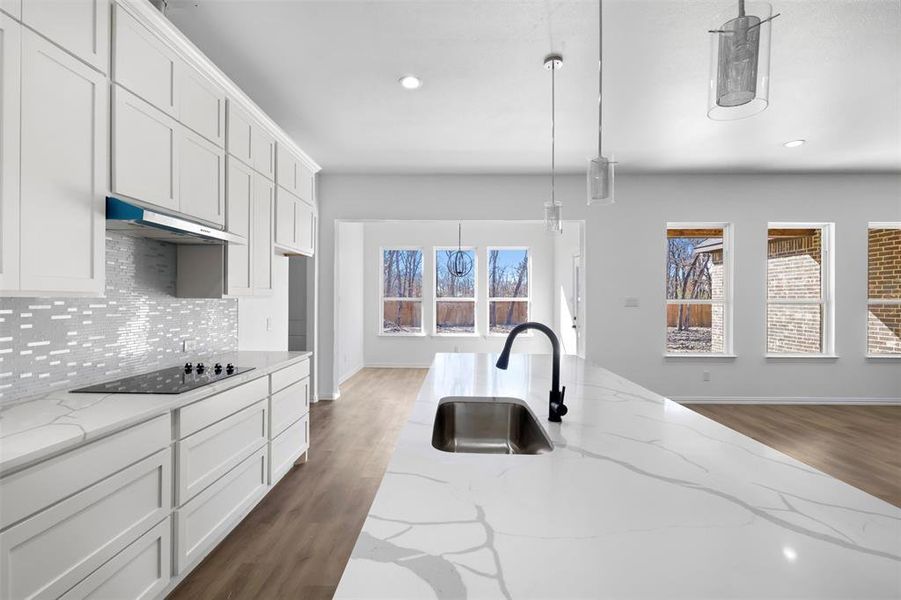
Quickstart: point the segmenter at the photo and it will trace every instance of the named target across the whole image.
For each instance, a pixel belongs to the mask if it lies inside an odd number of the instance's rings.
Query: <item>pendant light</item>
[[[599,13],[598,15],[599,35],[598,71],[598,152],[596,157],[589,159],[587,178],[588,197],[586,202],[589,206],[596,204],[608,205],[614,203],[614,167],[615,161],[603,155],[602,142],[602,106],[603,84],[602,72],[603,40],[603,25],[602,21],[603,13],[603,7],[602,0],[598,0]]]
[[[462,251],[462,225],[458,223],[458,250],[450,254],[446,264],[448,272],[453,278],[462,278],[466,276],[472,271],[473,265],[473,260],[469,252]]]
[[[544,60],[544,67],[551,72],[551,170],[551,199],[544,206],[546,232],[562,234],[562,204],[556,200],[556,180],[555,157],[556,127],[555,94],[555,79],[556,71],[562,68],[563,60],[560,54],[548,54]]]
[[[780,14],[772,15],[771,6],[765,2],[747,2],[738,0],[738,15],[709,31],[711,35],[711,52],[708,88],[708,117],[713,120],[733,120],[745,118],[763,111],[768,106],[771,23]]]

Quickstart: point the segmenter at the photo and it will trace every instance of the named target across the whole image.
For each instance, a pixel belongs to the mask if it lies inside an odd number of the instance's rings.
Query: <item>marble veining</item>
[[[177,395],[161,394],[102,394],[84,393],[74,394],[59,390],[24,401],[0,406],[0,475],[26,467],[30,464],[93,439],[103,436],[238,385],[258,378],[311,356],[311,352],[268,352],[239,351],[206,356],[208,363],[217,359],[222,363],[230,362],[253,370]]]
[[[495,370],[493,355],[438,354],[403,431],[339,586],[335,598],[869,598],[901,598],[901,510],[609,372],[574,357],[565,357],[560,380],[567,386],[569,413],[560,425],[546,421],[550,371],[546,356],[515,355],[507,372]],[[438,401],[447,396],[513,396],[528,402],[555,445],[553,453],[531,456],[448,454],[431,448],[431,428]]]

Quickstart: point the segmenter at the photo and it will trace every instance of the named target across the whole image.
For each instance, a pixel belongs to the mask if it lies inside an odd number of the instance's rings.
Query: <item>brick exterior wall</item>
[[[768,240],[767,293],[769,299],[802,299],[819,300],[821,295],[822,255],[822,233],[818,231],[794,237],[773,237]],[[820,305],[781,305],[769,304],[767,312],[767,351],[775,353],[821,353],[822,314]]]
[[[868,296],[869,300],[901,299],[901,229],[869,229],[868,240]],[[881,304],[870,304],[868,314],[868,354],[901,354],[901,305]]]

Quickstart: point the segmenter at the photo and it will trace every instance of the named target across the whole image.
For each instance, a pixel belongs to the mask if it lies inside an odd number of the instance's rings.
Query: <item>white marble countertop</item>
[[[31,399],[0,406],[0,475],[22,468],[37,461],[148,419],[265,375],[310,356],[311,352],[286,352],[240,351],[215,355],[222,364],[229,362],[242,367],[254,367],[252,370],[209,385],[176,395],[150,394],[111,394],[71,393],[61,390]]]
[[[570,411],[561,425],[546,421],[551,357],[513,355],[507,372],[494,368],[494,355],[438,354],[403,431],[338,588],[336,598],[692,598],[853,598],[901,598],[901,510],[603,369],[564,356],[561,377]],[[556,446],[546,455],[487,455],[443,453],[430,446],[436,404],[445,396],[511,396],[526,400]]]

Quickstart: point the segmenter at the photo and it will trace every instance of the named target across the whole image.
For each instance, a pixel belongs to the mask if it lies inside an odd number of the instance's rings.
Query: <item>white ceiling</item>
[[[433,0],[369,1],[171,0],[168,17],[329,172],[448,173],[546,172],[550,161],[550,74],[542,68],[543,56],[553,50],[564,55],[564,68],[558,74],[558,164],[563,171],[580,172],[596,150],[597,90],[597,2],[585,0]],[[901,4],[896,0],[774,0],[774,11],[782,13],[773,26],[771,104],[763,113],[741,121],[715,122],[706,118],[709,41],[707,32],[718,16],[734,9],[732,0],[607,0],[604,5],[605,81],[605,151],[614,154],[622,171],[856,171],[901,170]],[[413,92],[402,89],[396,79],[408,72],[422,76],[425,86]],[[787,150],[781,144],[796,137],[809,140],[805,146]]]

